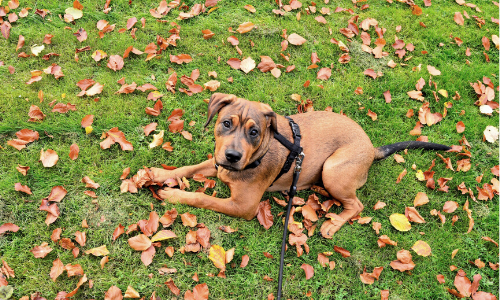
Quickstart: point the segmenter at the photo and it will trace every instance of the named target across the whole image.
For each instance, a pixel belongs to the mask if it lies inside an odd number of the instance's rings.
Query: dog
[[[290,151],[274,138],[274,133],[278,132],[293,143],[292,130],[288,120],[284,117],[276,114],[269,105],[240,98],[230,94],[214,93],[209,101],[206,127],[218,112],[214,130],[215,140],[215,152],[213,158],[196,165],[182,167],[172,170],[153,168],[149,169],[148,179],[155,183],[162,183],[171,178],[190,178],[197,173],[209,177],[217,177],[230,188],[231,196],[225,199],[218,198],[201,193],[189,192],[168,187],[158,190],[158,196],[172,203],[179,203],[220,212],[230,216],[251,220],[256,216],[260,201],[265,192],[283,191],[290,187],[292,180],[292,169],[275,180],[284,164]],[[320,181],[328,193],[343,205],[343,211],[339,214],[323,223],[321,231],[326,238],[331,238],[345,222],[358,215],[365,208],[356,195],[356,191],[366,183],[368,171],[373,161],[385,158],[399,150],[419,148],[433,150],[450,150],[448,146],[433,143],[415,142],[403,142],[375,148],[362,128],[355,122],[344,115],[323,111],[315,111],[290,116],[300,129],[301,141],[304,156],[300,176],[297,183],[297,190],[307,189]]]

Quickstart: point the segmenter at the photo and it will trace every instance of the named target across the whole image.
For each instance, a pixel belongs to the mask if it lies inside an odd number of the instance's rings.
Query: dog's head
[[[215,160],[217,164],[231,171],[238,171],[242,170],[247,166],[264,155],[267,151],[273,130],[276,131],[277,127],[276,115],[272,110],[270,106],[262,103],[249,101],[229,94],[215,93],[212,96],[208,105],[208,116],[205,126],[207,126],[215,115],[219,113],[214,130],[216,143],[215,154]]]

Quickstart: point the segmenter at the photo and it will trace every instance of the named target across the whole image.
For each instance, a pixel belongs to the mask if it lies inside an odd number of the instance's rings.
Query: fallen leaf
[[[55,151],[51,149],[47,149],[47,151],[44,151],[42,148],[40,156],[40,160],[42,163],[45,168],[52,167],[58,162],[59,157]]]
[[[418,255],[426,257],[430,255],[431,253],[431,249],[429,245],[426,242],[419,240],[412,246],[412,248]]]
[[[389,218],[392,226],[398,230],[399,231],[408,231],[411,229],[411,225],[405,215],[401,214],[392,214]]]
[[[270,202],[269,199],[268,200],[259,202],[259,205],[257,213],[257,218],[259,222],[266,230],[270,228],[273,224],[273,216],[270,210],[271,208]]]
[[[307,42],[308,41],[299,35],[295,33],[293,33],[289,35],[287,39],[289,43],[291,43],[293,45],[301,45]]]
[[[209,259],[213,262],[215,266],[223,271],[225,270],[226,257],[226,253],[224,249],[220,246],[216,245],[212,245],[210,248],[209,255]]]
[[[312,278],[314,275],[314,270],[312,266],[304,263],[301,265],[301,269],[303,269],[305,273],[306,280]]]

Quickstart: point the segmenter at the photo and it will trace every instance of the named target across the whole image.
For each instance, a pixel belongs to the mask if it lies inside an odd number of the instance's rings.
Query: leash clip
[[[301,170],[301,166],[305,155],[302,151],[296,158],[296,164],[294,170],[294,172],[300,172]]]

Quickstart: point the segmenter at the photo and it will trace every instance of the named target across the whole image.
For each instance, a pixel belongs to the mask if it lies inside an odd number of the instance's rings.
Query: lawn
[[[327,218],[320,210],[316,230],[306,239],[310,251],[299,256],[295,247],[288,244],[285,260],[283,299],[380,299],[382,290],[389,290],[389,299],[456,299],[447,289],[463,289],[453,283],[461,269],[471,281],[475,274],[482,275],[478,290],[498,296],[498,245],[483,238],[499,239],[498,171],[499,139],[483,138],[487,125],[498,129],[499,54],[498,49],[498,3],[493,1],[414,1],[418,8],[399,1],[294,1],[281,9],[275,1],[181,1],[181,5],[138,0],[116,1],[95,0],[69,1],[15,1],[0,0],[1,31],[0,42],[0,229],[0,259],[6,263],[0,273],[0,284],[13,287],[12,300],[37,293],[44,298],[54,299],[58,293],[77,290],[74,299],[102,299],[117,287],[123,295],[129,286],[144,298],[189,299],[190,291],[208,289],[210,299],[271,299],[276,296],[284,210],[272,197],[284,200],[282,193],[266,193],[262,200],[269,200],[274,223],[267,231],[256,218],[250,221],[229,217],[215,212],[157,201],[147,187],[132,193],[123,191],[122,171],[130,167],[130,178],[144,167],[183,166],[203,162],[214,150],[213,123],[205,128],[207,101],[213,92],[204,86],[218,86],[217,91],[269,104],[277,114],[291,115],[313,109],[344,113],[362,126],[376,147],[407,140],[422,140],[455,146],[456,152],[441,152],[414,150],[399,153],[405,160],[399,163],[392,157],[373,163],[367,182],[357,193],[365,208],[361,215],[372,220],[344,225],[332,239],[324,239],[318,230]],[[155,214],[160,217],[175,207],[179,215],[171,226],[157,230],[170,230],[178,237],[155,242],[156,253],[147,266],[141,259],[141,252],[129,247],[129,239],[141,235],[141,229],[112,238],[120,224],[126,229]],[[412,222],[409,231],[400,231],[391,225],[389,217],[413,206],[417,193],[425,193],[430,202],[416,208],[426,223]],[[210,244],[234,250],[233,260],[226,264],[225,278],[217,276],[220,270],[209,258]],[[276,63],[272,72],[263,72],[257,67],[245,71],[229,66],[228,59],[253,60],[257,66],[266,55]],[[187,239],[205,226],[210,232],[209,244],[198,252],[188,252]],[[101,147],[107,132],[117,126],[134,150],[122,150],[119,144]],[[415,268],[402,272],[390,267],[399,250],[410,250]],[[169,117],[176,108],[182,110],[183,133],[169,131]],[[40,153],[49,149],[58,154],[58,162],[49,168],[42,165]],[[205,194],[229,197],[229,188],[216,179],[215,187],[205,189]],[[383,266],[382,274],[371,284],[363,283],[359,275]],[[60,202],[45,203],[54,187],[61,186],[68,192]],[[78,97],[82,89],[77,84],[86,78],[103,86]],[[23,128],[38,132],[39,139],[12,142]],[[428,243],[432,253],[424,257],[411,249],[418,240]],[[101,266],[101,257],[84,252],[105,245],[108,261]],[[195,214],[198,228],[183,225],[180,214]],[[308,189],[297,194],[305,200],[315,193],[321,203],[330,199]],[[419,176],[430,168],[434,159],[434,185]],[[317,257],[324,252],[335,267],[322,267]],[[165,131],[161,145],[151,148],[154,134]],[[50,278],[58,263],[71,272]],[[203,183],[188,178],[190,192],[204,187]],[[385,235],[397,244],[380,247],[379,237]],[[100,186],[94,189],[81,182],[86,175]],[[303,264],[313,267],[314,277],[306,279]],[[93,124],[83,129],[82,118],[92,114]],[[254,24],[250,31],[241,33],[237,29],[246,22]],[[70,158],[71,145],[79,145],[78,158]],[[149,136],[144,133],[145,125],[158,123]],[[44,243],[53,250],[42,255],[38,249]],[[334,250],[334,245],[350,252],[347,258]],[[164,283],[173,280],[178,296]],[[172,88],[168,81],[177,73],[177,84]],[[342,208],[334,205],[328,212],[339,214]],[[237,231],[226,233],[218,227],[227,226]],[[378,235],[372,227],[376,222],[382,224]],[[173,149],[169,152],[161,146],[169,141]],[[156,41],[170,38],[170,44],[159,45]],[[297,34],[305,40],[297,44],[292,34]],[[30,166],[24,176],[17,166]],[[245,255],[250,258],[245,268],[240,266]],[[382,209],[373,209],[379,201],[387,204]],[[302,222],[305,218],[297,211],[295,221]],[[191,58],[177,64],[175,56],[182,57]],[[19,230],[3,230],[13,223]],[[174,247],[173,256],[167,254],[166,247]],[[203,29],[213,32],[204,39]],[[417,134],[419,121],[426,122]],[[136,48],[123,59],[129,47]],[[439,282],[436,275],[443,275],[444,283]],[[60,229],[60,240],[53,236]],[[70,12],[74,5],[81,10]],[[396,182],[405,169],[406,175]]]

